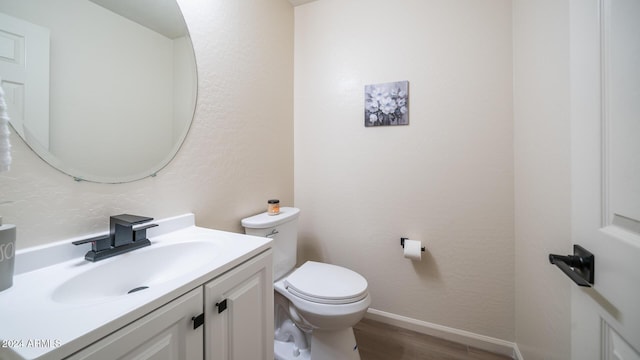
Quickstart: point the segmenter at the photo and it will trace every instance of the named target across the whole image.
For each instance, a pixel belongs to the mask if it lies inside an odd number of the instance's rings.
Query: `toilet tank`
[[[290,207],[281,207],[279,215],[270,215],[266,212],[262,213],[246,218],[241,221],[247,235],[251,235],[272,238],[273,260],[273,277],[274,281],[279,279],[294,268],[296,264],[297,250],[297,238],[299,209]]]

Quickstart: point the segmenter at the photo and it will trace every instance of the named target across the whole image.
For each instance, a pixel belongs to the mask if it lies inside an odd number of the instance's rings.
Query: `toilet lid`
[[[368,285],[365,278],[359,274],[351,270],[339,266],[311,261],[307,261],[286,278],[285,284],[289,292],[301,298],[309,301],[327,304],[345,304],[355,302],[366,298]]]

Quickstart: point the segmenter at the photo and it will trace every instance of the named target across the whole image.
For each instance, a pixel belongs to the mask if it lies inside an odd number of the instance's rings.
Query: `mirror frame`
[[[76,181],[84,181],[96,183],[111,184],[127,183],[155,176],[167,166],[175,158],[182,147],[189,133],[194,120],[198,102],[198,88],[199,78],[196,54],[190,30],[185,18],[182,8],[177,0],[172,0],[184,24],[186,31],[186,36],[191,53],[191,57],[193,61],[193,97],[189,99],[192,105],[184,111],[184,124],[180,132],[174,136],[175,140],[170,147],[168,147],[163,151],[166,155],[159,160],[152,164],[145,164],[145,168],[139,171],[131,172],[119,175],[91,174],[90,172],[84,171],[61,159],[36,141],[28,141],[28,135],[26,139],[12,126],[12,130],[23,143],[30,149],[41,159],[56,170],[72,178]]]

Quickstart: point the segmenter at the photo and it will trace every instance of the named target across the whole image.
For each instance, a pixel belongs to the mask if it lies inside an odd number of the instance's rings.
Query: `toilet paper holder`
[[[401,237],[400,242],[401,245],[404,249],[404,244],[405,240],[409,240],[409,238]],[[423,252],[425,252],[425,248],[423,245],[421,248],[422,253]]]

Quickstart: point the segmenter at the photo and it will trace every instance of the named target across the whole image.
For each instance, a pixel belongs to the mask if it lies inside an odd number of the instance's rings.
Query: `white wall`
[[[571,338],[571,313],[570,300],[572,283],[553,266],[548,263],[547,257],[549,253],[567,254],[571,251],[570,147],[569,54],[569,0],[515,0],[513,12],[514,50],[514,128],[515,160],[516,310],[516,341],[525,360],[565,360],[570,358]]]
[[[373,302],[371,308],[506,340],[514,339],[514,284],[511,0],[351,0],[323,0],[295,7],[295,205],[301,209],[301,246],[299,259],[317,259],[351,268],[368,278]],[[364,128],[364,85],[409,79],[410,126]],[[422,262],[414,263],[403,258],[399,242],[401,235],[423,240],[428,249]]]
[[[124,212],[161,218],[194,211],[198,225],[241,232],[240,218],[266,210],[267,198],[280,198],[284,205],[293,203],[293,117],[292,113],[293,83],[293,10],[288,0],[250,0],[238,2],[219,0],[180,1],[194,43],[199,73],[199,96],[194,122],[184,145],[172,163],[155,177],[127,184],[107,185],[74,181],[44,163],[14,134],[11,138],[13,147],[11,171],[0,174],[0,212],[5,223],[17,224],[18,233],[17,247],[21,248],[65,239],[108,229],[108,216]]]

